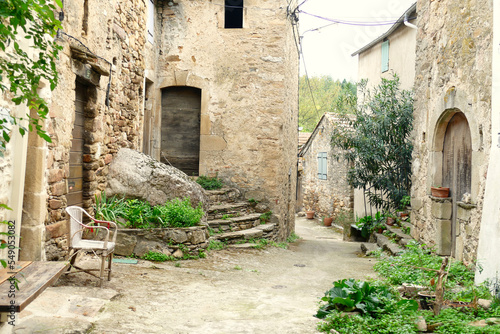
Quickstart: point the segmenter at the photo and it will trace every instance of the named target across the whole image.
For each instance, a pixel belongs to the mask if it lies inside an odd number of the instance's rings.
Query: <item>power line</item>
[[[399,22],[403,22],[402,21],[398,19],[394,20],[376,21],[354,21],[335,19],[329,18],[299,10],[300,13],[334,23],[347,25],[360,26],[375,26],[392,25]],[[408,18],[408,20],[416,19],[413,16],[412,18]]]

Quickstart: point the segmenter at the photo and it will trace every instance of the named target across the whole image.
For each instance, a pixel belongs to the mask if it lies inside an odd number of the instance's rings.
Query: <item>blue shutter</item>
[[[384,72],[385,72],[389,70],[389,40],[387,40],[383,42],[381,46],[382,51],[381,64],[381,71]]]

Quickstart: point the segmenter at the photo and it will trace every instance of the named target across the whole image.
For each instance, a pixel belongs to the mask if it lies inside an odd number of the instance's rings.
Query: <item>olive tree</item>
[[[367,81],[362,81],[358,86],[358,104],[352,115],[346,117],[346,126],[336,128],[333,133],[331,142],[333,146],[341,148],[344,156],[351,164],[348,176],[349,184],[358,189],[363,189],[371,205],[387,210],[400,208],[403,198],[409,195],[411,186],[411,172],[412,144],[410,137],[412,132],[413,114],[413,103],[412,92],[400,88],[399,76],[395,75],[390,79],[383,79],[377,87],[371,90],[367,88]],[[357,101],[352,98],[345,101]]]

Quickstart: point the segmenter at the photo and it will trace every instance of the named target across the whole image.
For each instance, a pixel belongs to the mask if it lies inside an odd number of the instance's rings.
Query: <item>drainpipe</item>
[[[419,28],[415,25],[408,22],[408,16],[409,15],[405,14],[404,23],[407,27],[414,29],[418,29]]]

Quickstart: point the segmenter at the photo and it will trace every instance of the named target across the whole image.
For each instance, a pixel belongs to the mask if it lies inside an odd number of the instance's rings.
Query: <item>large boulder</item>
[[[106,195],[111,196],[115,195],[122,196],[126,198],[134,198],[148,201],[152,205],[160,205],[174,198],[180,198],[189,197],[194,208],[201,201],[204,211],[208,206],[208,200],[204,190],[200,185],[190,179],[185,173],[174,167],[162,163],[142,153],[126,148],[121,148],[109,166],[108,183],[106,190]]]

